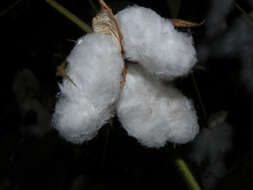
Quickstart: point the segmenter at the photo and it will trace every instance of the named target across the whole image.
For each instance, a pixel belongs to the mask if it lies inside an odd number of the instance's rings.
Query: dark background
[[[12,90],[13,80],[16,72],[25,68],[31,70],[38,79],[41,85],[40,98],[49,102],[49,109],[52,114],[59,86],[56,84],[62,80],[55,75],[57,66],[61,64],[74,46],[73,40],[77,40],[81,36],[85,34],[82,30],[42,0],[24,0],[0,18],[1,70],[1,81],[2,86],[1,99],[0,156],[0,189],[50,189],[54,190],[61,189],[70,189],[75,178],[82,175],[84,184],[81,189],[187,189],[185,182],[174,164],[173,159],[176,155],[180,155],[187,160],[187,153],[190,145],[182,145],[175,148],[170,144],[160,149],[149,149],[142,146],[133,138],[129,137],[115,118],[113,127],[108,125],[102,128],[97,136],[92,140],[82,145],[74,145],[65,141],[52,129],[42,138],[37,138],[20,132],[20,124],[36,122],[36,117],[32,114],[21,117],[15,95]],[[246,85],[242,80],[241,68],[242,64],[240,57],[232,56],[211,56],[203,60],[201,56],[193,72],[197,82],[205,108],[209,114],[222,110],[228,110],[228,121],[233,127],[233,149],[227,156],[226,161],[228,168],[232,168],[219,185],[218,189],[253,189],[253,185],[251,181],[253,165],[252,116],[253,95]],[[190,1],[182,0],[178,17],[187,20],[199,23],[206,19],[210,7],[208,1],[194,0]],[[168,19],[171,15],[166,1],[114,1],[107,1],[115,13],[127,5],[136,4],[151,8]],[[96,14],[87,0],[59,0],[58,2],[90,25],[92,17]],[[179,88],[189,97],[194,100],[200,123],[206,123],[193,85],[191,76],[176,81]],[[189,29],[179,29],[192,33],[198,51],[202,44],[206,42],[206,28],[204,23],[202,26]],[[234,21],[241,13],[234,6],[227,16],[227,23],[232,26]],[[15,1],[1,0],[0,5],[0,11],[2,11]],[[250,11],[247,1],[237,1],[246,11]],[[197,167],[189,163],[197,179],[200,175]],[[201,65],[205,70],[197,68]]]

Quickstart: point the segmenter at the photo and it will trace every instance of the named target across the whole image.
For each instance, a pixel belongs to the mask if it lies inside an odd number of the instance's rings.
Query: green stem
[[[243,14],[246,16],[253,22],[253,17],[249,14],[243,9],[238,5],[240,4],[235,3],[236,8]]]
[[[61,5],[55,1],[53,0],[46,0],[47,3],[53,7],[62,14],[70,20],[77,25],[83,30],[88,33],[92,32],[92,31],[91,27],[84,22],[80,19],[65,8]]]
[[[192,74],[192,79],[195,90],[200,104],[204,119],[205,122],[207,122],[208,116],[202,100],[200,92],[195,78],[195,76],[192,72],[191,76]]]
[[[195,179],[191,172],[186,164],[183,159],[179,158],[176,158],[175,162],[177,167],[178,167],[186,182],[190,190],[201,190],[201,189],[198,183]]]
[[[94,0],[88,0],[88,1],[92,8],[97,14],[98,10],[95,5],[93,1]]]
[[[6,13],[7,13],[22,1],[23,0],[18,0],[14,2],[7,8],[0,13],[0,17],[4,16]]]

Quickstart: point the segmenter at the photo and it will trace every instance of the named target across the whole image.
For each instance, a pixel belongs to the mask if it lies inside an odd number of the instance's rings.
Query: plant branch
[[[193,73],[191,74],[192,78],[191,76],[193,83],[193,85],[199,101],[202,112],[204,119],[205,122],[207,122],[208,116],[204,105],[203,102],[198,86],[194,75]]]
[[[92,31],[91,27],[68,10],[58,3],[56,1],[52,0],[46,0],[47,3],[51,6],[55,8],[55,9],[66,17],[78,26],[84,31],[88,33],[92,32]]]
[[[189,188],[189,189],[194,190],[201,190],[201,189],[198,183],[195,179],[184,160],[180,158],[176,158],[175,162],[176,164],[176,165],[180,171],[184,178]]]
[[[22,1],[23,0],[18,0],[14,2],[7,8],[0,13],[0,17],[4,16],[6,13],[7,13]]]
[[[235,3],[235,7],[243,14],[247,17],[253,22],[253,17],[249,14],[243,9],[238,5],[240,4]]]
[[[92,8],[97,14],[98,10],[99,9],[97,9],[95,4],[94,4],[93,0],[88,0],[88,1]]]

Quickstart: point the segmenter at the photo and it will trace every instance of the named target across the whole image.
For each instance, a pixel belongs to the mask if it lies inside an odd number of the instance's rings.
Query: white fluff
[[[123,58],[122,60],[120,49],[117,43],[113,41],[112,36],[101,34],[88,34],[80,39],[75,47],[67,59],[68,63],[67,74],[74,82],[76,86],[72,84],[69,80],[65,79],[60,87],[61,90],[59,102],[56,104],[55,111],[53,118],[54,127],[60,132],[60,134],[68,140],[74,143],[81,143],[94,137],[105,122],[111,117],[115,101],[118,99],[120,91],[121,72],[123,67]]]
[[[149,147],[161,147],[165,145],[167,141],[174,143],[186,143],[190,141],[195,137],[199,130],[196,113],[191,102],[176,89],[169,85],[165,85],[151,77],[143,73],[141,68],[137,65],[129,65],[128,71],[125,85],[121,93],[121,96],[117,106],[117,113],[120,121],[129,135],[135,137],[142,144]]]
[[[116,15],[123,37],[123,42],[125,51],[125,55],[129,60],[138,62],[151,73],[158,76],[163,79],[170,79],[187,74],[196,62],[196,53],[193,46],[192,37],[188,34],[176,31],[174,27],[170,21],[159,16],[157,13],[150,9],[142,7],[134,6],[122,10]]]

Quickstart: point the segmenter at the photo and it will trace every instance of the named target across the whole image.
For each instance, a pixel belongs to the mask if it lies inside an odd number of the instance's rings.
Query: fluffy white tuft
[[[74,82],[76,86],[72,84],[69,80],[65,79],[60,87],[61,90],[59,102],[56,104],[55,111],[53,118],[53,122],[54,126],[60,133],[64,137],[68,140],[74,143],[81,143],[94,137],[103,124],[110,118],[113,110],[114,103],[118,99],[120,91],[121,72],[123,67],[123,58],[122,60],[120,49],[117,44],[113,40],[111,36],[102,34],[88,34],[80,39],[75,47],[67,59],[68,63],[67,74]]]
[[[151,73],[158,76],[163,79],[170,79],[187,74],[196,62],[196,53],[193,44],[192,37],[188,34],[176,31],[176,30],[170,21],[159,16],[157,13],[150,9],[142,7],[134,6],[120,11],[116,16],[119,23],[122,34],[126,57],[130,60],[139,62],[141,65]]]
[[[191,102],[176,89],[169,85],[168,86],[163,84],[158,80],[149,76],[142,72],[142,68],[137,65],[129,65],[125,86],[122,91],[120,99],[117,106],[117,113],[120,121],[130,136],[135,137],[142,144],[149,147],[161,147],[165,145],[167,141],[174,143],[186,143],[190,141],[195,137],[199,130],[196,113]]]

